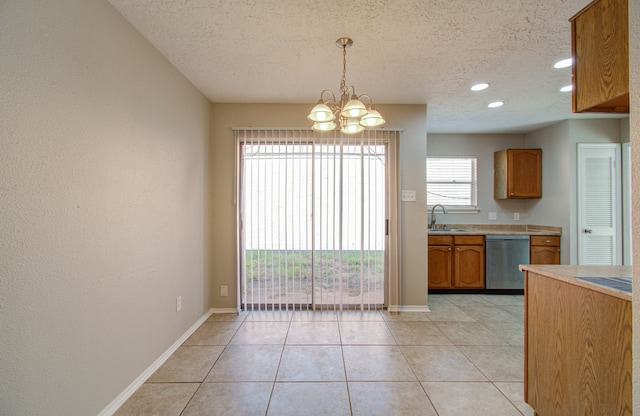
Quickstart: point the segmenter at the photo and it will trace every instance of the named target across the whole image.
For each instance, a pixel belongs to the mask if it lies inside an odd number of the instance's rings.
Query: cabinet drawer
[[[484,236],[482,235],[455,235],[454,238],[454,244],[457,245],[483,245],[484,243]]]
[[[453,236],[449,235],[445,235],[431,236],[432,235],[428,236],[428,244],[431,245],[449,245],[453,244]]]
[[[530,245],[533,246],[560,246],[560,237],[556,236],[531,236],[530,239]]]

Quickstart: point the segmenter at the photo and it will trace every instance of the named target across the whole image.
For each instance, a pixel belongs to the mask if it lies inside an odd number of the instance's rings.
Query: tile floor
[[[503,415],[533,415],[533,410],[522,401],[523,381],[523,296],[485,295],[429,295],[430,312],[391,314],[384,312],[255,312],[211,316],[132,396],[115,415],[235,415],[438,415],[442,416]]]

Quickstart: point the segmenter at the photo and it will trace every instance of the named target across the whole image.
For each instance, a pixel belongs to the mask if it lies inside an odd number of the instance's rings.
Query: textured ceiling
[[[109,0],[171,63],[213,102],[290,103],[315,103],[323,89],[338,90],[342,71],[342,50],[334,45],[337,38],[344,36],[351,37],[355,44],[347,50],[347,84],[355,86],[358,94],[367,93],[378,104],[427,104],[428,131],[443,133],[523,133],[563,119],[579,117],[571,113],[571,93],[560,93],[558,88],[571,83],[571,69],[553,69],[555,61],[570,56],[570,17],[587,5],[591,0],[354,0],[350,1],[324,0]],[[472,93],[468,87],[477,82],[489,82],[489,89]],[[506,105],[496,109],[487,108],[488,102],[502,100]]]

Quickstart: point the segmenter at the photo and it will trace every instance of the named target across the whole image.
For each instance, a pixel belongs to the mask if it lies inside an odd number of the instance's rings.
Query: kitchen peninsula
[[[631,281],[632,271],[630,266],[587,266],[521,265],[520,269],[525,272],[525,389],[524,394],[525,400],[539,416],[584,415],[632,415],[632,326]]]

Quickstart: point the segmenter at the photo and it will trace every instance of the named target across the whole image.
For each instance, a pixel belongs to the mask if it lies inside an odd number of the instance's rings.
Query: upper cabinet
[[[494,153],[494,199],[510,199],[541,198],[542,194],[542,154],[541,149],[506,149]]]
[[[572,52],[573,60],[572,73],[574,86],[572,105],[573,112],[606,112],[629,113],[629,69],[628,46],[628,0],[595,0],[570,19],[572,30]]]

